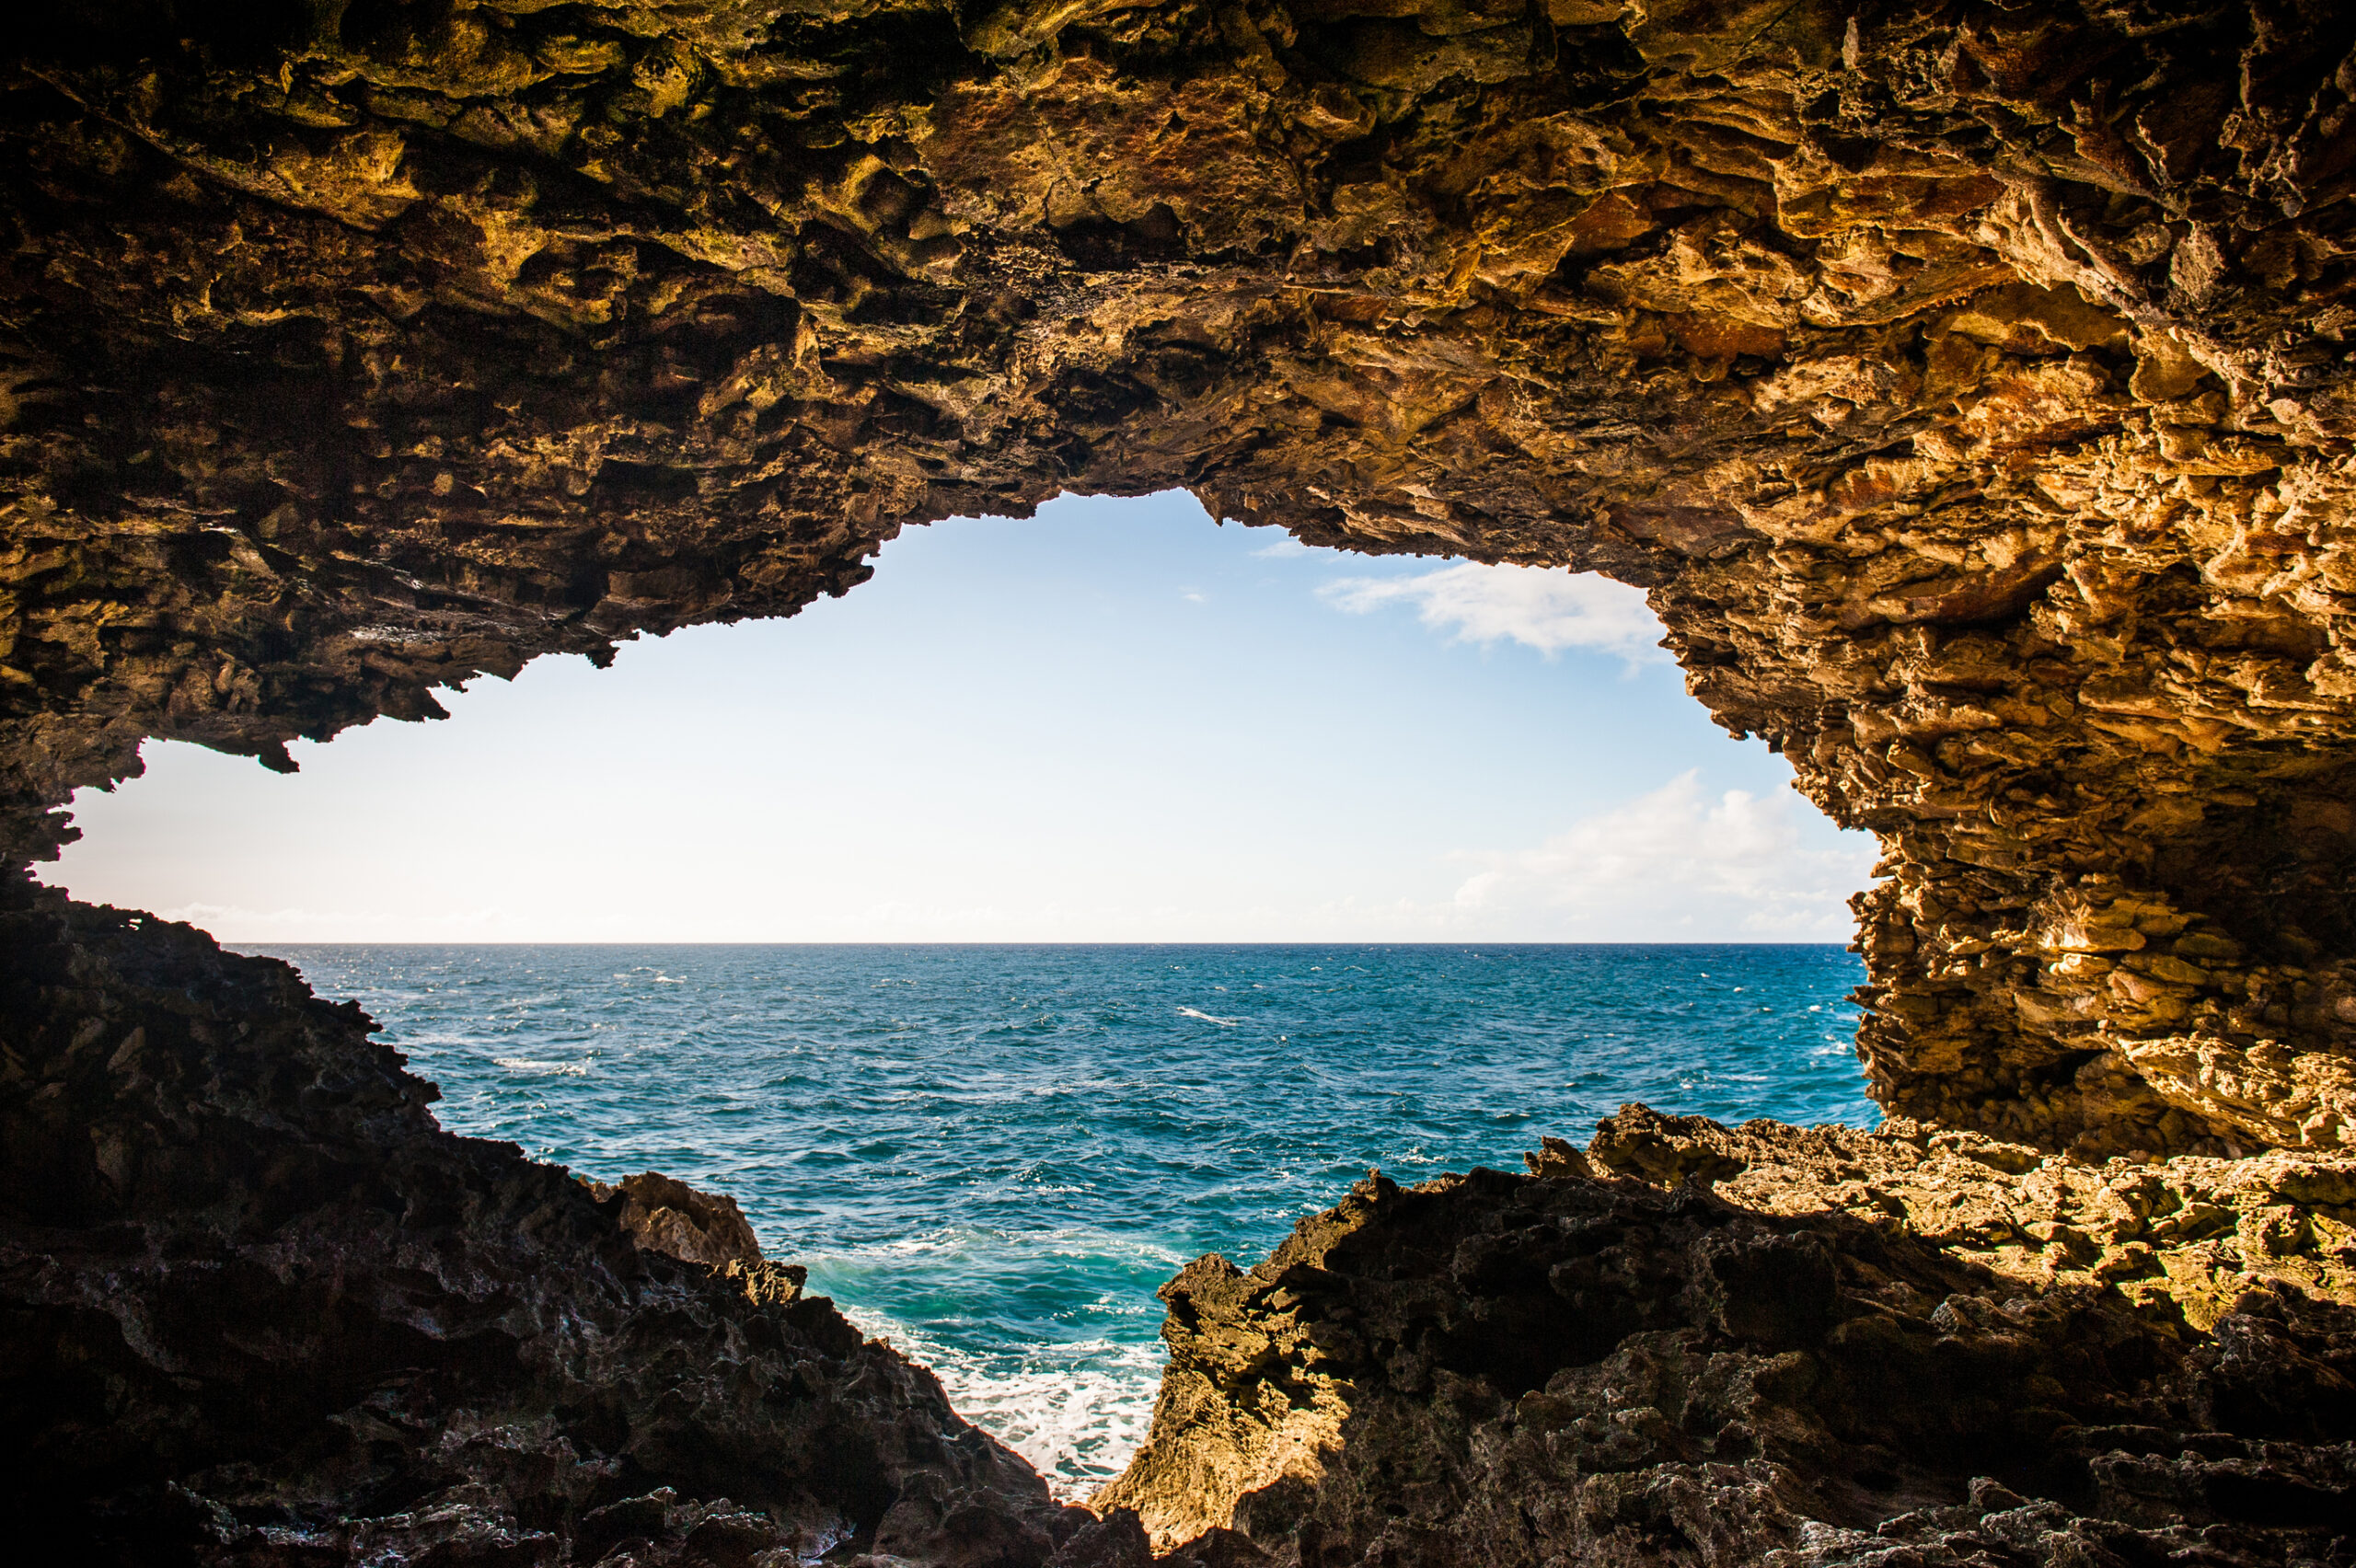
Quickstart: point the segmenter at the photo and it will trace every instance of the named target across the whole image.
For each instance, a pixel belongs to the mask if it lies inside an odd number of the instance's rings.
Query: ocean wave
[[[1083,1494],[1124,1465],[1149,1422],[1161,1366],[1155,1287],[1206,1251],[1252,1262],[1375,1164],[1404,1182],[1477,1164],[1517,1168],[1534,1119],[1571,1135],[1630,1098],[1728,1119],[1873,1122],[1849,1033],[1860,962],[1839,950],[1531,950],[1510,964],[1470,964],[1457,951],[1403,949],[1379,961],[1309,950],[652,948],[638,951],[452,949],[430,969],[404,950],[324,950],[338,966],[327,994],[352,994],[446,1093],[436,1111],[454,1132],[507,1139],[606,1179],[650,1168],[738,1198],[770,1255],[811,1266],[810,1287],[939,1371],[961,1411],[1041,1466],[1063,1496]],[[1236,1002],[1258,986],[1252,1018],[1218,1014],[1181,997]]]
[[[1196,1254],[1169,1245],[1089,1226],[1068,1226],[1020,1231],[989,1227],[956,1226],[938,1228],[859,1245],[821,1250],[797,1246],[790,1237],[780,1241],[795,1262],[808,1265],[815,1275],[851,1271],[877,1262],[900,1262],[911,1258],[983,1259],[995,1263],[1043,1258],[1097,1259],[1178,1269]]]
[[[935,1339],[882,1314],[853,1309],[847,1314],[864,1330],[934,1372],[957,1412],[1018,1453],[1044,1476],[1058,1500],[1074,1503],[1092,1493],[1125,1469],[1146,1437],[1166,1355],[1160,1343],[1123,1344],[1101,1339],[1035,1347],[1018,1354],[978,1354]]]

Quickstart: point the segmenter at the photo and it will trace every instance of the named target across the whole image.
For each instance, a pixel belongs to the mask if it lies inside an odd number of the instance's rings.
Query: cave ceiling
[[[1870,980],[1861,1046],[1878,1098],[1895,1112],[2081,1152],[2223,1152],[2356,1141],[2355,302],[2350,298],[2356,15],[2333,3],[1360,0],[1147,5],[288,0],[240,6],[76,0],[22,21],[0,99],[0,836],[14,865],[54,854],[71,791],[135,774],[142,738],[175,736],[291,767],[284,744],[382,717],[434,718],[436,688],[693,623],[778,616],[856,586],[899,528],[965,513],[1021,513],[1057,493],[1191,490],[1216,514],[1327,546],[1595,570],[1648,589],[1693,693],[1730,732],[1765,736],[1828,813],[1882,836],[1881,880],[1857,902]]]

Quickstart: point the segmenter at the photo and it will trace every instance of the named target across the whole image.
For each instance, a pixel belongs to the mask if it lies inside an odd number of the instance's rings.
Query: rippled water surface
[[[1143,1435],[1161,1365],[1159,1286],[1194,1255],[1216,1250],[1248,1265],[1373,1166],[1405,1182],[1481,1163],[1515,1170],[1542,1133],[1584,1141],[1595,1120],[1629,1100],[1720,1118],[1872,1124],[1851,1041],[1860,962],[1833,947],[884,946],[337,946],[260,948],[297,964],[322,996],[360,1000],[417,1071],[443,1086],[442,1122],[606,1180],[653,1168],[739,1198],[771,1257],[802,1262],[855,1321],[934,1366],[962,1410],[1026,1454],[1069,1495],[1118,1470]]]

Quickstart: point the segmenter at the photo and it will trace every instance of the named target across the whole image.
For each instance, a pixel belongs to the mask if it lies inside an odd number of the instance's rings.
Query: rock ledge
[[[2356,1249],[2348,1245],[2356,1161],[2299,1159],[2083,1165],[1970,1135],[1719,1125],[1630,1108],[1603,1124],[1585,1154],[1552,1141],[1524,1176],[1481,1170],[1403,1189],[1375,1174],[1248,1273],[1207,1256],[1164,1287],[1171,1360],[1147,1447],[1092,1505],[1137,1509],[1165,1562],[1217,1568],[1615,1562],[1835,1564],[2248,1562],[2341,1560],[2356,1529]]]

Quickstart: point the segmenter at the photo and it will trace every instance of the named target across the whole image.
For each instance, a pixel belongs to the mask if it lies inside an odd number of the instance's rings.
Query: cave
[[[2348,651],[2356,14],[2321,1],[1244,0],[1242,4],[640,0],[66,0],[20,25],[0,110],[0,187],[11,222],[0,313],[0,1082],[8,1504],[115,1562],[1248,1563],[1851,1561],[2339,1561],[2350,1551],[2356,993],[2356,655]],[[910,524],[1182,488],[1215,515],[1340,548],[1593,570],[1646,590],[1694,694],[1729,732],[1765,737],[1833,821],[1880,836],[1879,881],[1857,904],[1877,1134],[1713,1124],[1630,1109],[1580,1149],[1404,1190],[1371,1179],[1249,1272],[1207,1258],[1165,1287],[1173,1364],[1146,1455],[1090,1510],[1063,1507],[912,1367],[745,1245],[722,1198],[658,1184],[593,1191],[506,1147],[448,1137],[365,1019],[189,928],[41,889],[74,790],[123,779],[158,735],[289,766],[288,741],[440,712],[435,689],[680,626],[784,615],[860,584],[880,545]]]

